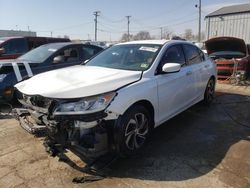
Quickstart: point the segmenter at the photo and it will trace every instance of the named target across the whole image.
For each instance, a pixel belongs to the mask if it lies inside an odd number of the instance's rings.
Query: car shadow
[[[213,104],[208,107],[204,106],[200,103],[187,110],[174,118],[173,118],[154,130],[145,148],[133,157],[125,159],[119,159],[108,168],[107,172],[110,177],[128,178],[132,178],[144,180],[167,181],[180,181],[199,177],[213,170],[223,159],[231,146],[242,140],[246,140],[250,141],[250,117],[249,113],[250,105],[250,97],[239,95],[231,95],[220,93],[217,96]]]

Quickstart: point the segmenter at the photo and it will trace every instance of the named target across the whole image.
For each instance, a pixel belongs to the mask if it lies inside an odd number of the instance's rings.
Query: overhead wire
[[[176,8],[173,8],[164,10],[164,12],[160,12],[159,15],[147,16],[143,18],[139,19],[140,20],[149,20],[157,18],[160,16],[166,15],[174,12],[181,9],[179,8],[182,4],[182,7],[184,7],[191,4],[188,3],[184,4],[184,1],[187,1],[185,0],[182,1],[179,1],[180,3],[176,5]]]
[[[176,25],[174,24],[168,24],[170,23],[177,22],[175,21],[180,20],[187,17],[191,15],[196,16],[195,13],[195,12],[190,13],[192,14],[188,13],[187,15],[174,19],[170,21],[166,21],[169,23],[166,25],[152,26],[148,26],[148,29],[154,30],[167,27]],[[134,18],[133,17],[133,21],[139,25],[141,26],[142,25],[144,25],[147,26],[141,22]],[[141,23],[141,25],[140,24]]]

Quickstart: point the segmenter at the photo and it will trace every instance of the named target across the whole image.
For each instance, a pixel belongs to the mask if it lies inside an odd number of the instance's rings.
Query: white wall
[[[36,32],[26,31],[9,30],[0,30],[0,37],[4,37],[19,36],[36,36]]]
[[[206,18],[206,39],[209,39],[215,37],[226,36],[230,36],[244,39],[246,43],[250,43],[250,13],[240,13],[236,14],[222,16],[210,17]]]

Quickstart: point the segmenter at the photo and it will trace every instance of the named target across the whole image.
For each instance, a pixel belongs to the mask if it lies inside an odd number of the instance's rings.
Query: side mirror
[[[181,65],[177,63],[167,63],[163,65],[162,70],[164,73],[170,73],[179,72],[181,68]]]
[[[4,48],[0,48],[0,55],[1,55],[5,53],[5,49]]]
[[[64,57],[59,55],[59,56],[54,57],[53,62],[53,64],[62,63],[64,62]]]

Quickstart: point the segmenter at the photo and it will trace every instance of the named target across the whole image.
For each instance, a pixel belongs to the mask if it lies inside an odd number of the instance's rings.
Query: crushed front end
[[[36,95],[35,96],[31,96],[19,93],[18,98],[25,108],[20,109],[15,109],[17,119],[19,120],[21,126],[30,133],[36,134],[45,133],[46,137],[44,143],[47,152],[48,152],[53,156],[65,152],[66,148],[70,150],[80,157],[87,159],[93,159],[106,153],[113,149],[113,129],[115,120],[109,117],[114,115],[110,112],[106,112],[105,110],[116,94],[112,92],[101,95],[90,97],[83,99],[52,99]]]

